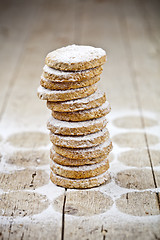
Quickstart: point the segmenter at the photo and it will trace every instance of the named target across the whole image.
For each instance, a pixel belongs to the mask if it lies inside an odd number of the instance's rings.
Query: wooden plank
[[[148,23],[148,31],[150,31],[150,38],[152,38],[156,45],[156,47],[157,51],[152,53],[154,53],[157,54],[159,49],[160,39],[160,33],[159,29],[160,25],[159,14],[160,2],[157,0],[152,1],[148,0],[147,1],[143,1],[143,5],[145,10],[145,21],[149,22]]]
[[[8,94],[8,101],[5,107],[0,125],[1,133],[5,139],[9,134],[8,142],[14,146],[15,153],[17,149],[21,150],[22,145],[26,148],[32,149],[38,147],[37,142],[43,148],[47,145],[43,143],[44,137],[41,131],[46,132],[46,121],[49,114],[45,104],[39,100],[36,93],[43,67],[45,55],[50,51],[59,47],[73,42],[74,36],[74,1],[66,1],[62,0],[55,2],[56,1],[46,0],[48,1],[43,1],[35,15],[35,20],[32,24],[28,26],[30,34],[24,44],[22,53],[17,65],[16,74],[14,77],[13,86],[10,85],[10,91]],[[2,234],[2,238],[14,239],[18,239],[22,238],[26,239],[30,238],[39,239],[49,238],[56,239],[61,239],[62,216],[63,204],[61,205],[59,213],[56,213],[50,204],[49,208],[48,213],[44,214],[44,211],[40,212],[38,217],[29,213],[28,216],[30,220],[29,223],[24,217],[22,225],[18,223],[15,213],[19,208],[16,201],[11,204],[13,212],[13,216],[8,214],[10,221],[2,217],[1,222]],[[52,201],[60,193],[64,198],[64,189],[57,187],[51,183],[46,185],[42,184],[42,190],[39,190],[39,186],[35,186],[35,191],[34,188],[34,179],[36,179],[35,168],[32,165],[32,171],[31,175],[26,168],[26,170],[29,174],[19,174],[18,176],[24,179],[23,184],[17,185],[21,180],[16,183],[13,190],[21,189],[20,193],[23,195],[23,188],[30,189],[38,193],[42,191],[42,195],[46,194],[50,195],[46,197],[50,197]],[[17,167],[15,163],[12,168],[8,168],[9,174],[4,173],[4,178],[9,177],[14,178],[14,174],[17,174],[21,172],[14,171]],[[18,196],[19,201],[24,208],[27,208],[28,204],[22,197],[22,199]],[[42,172],[49,172],[49,159]],[[24,10],[21,4],[21,15],[17,17],[20,22],[21,20]],[[5,197],[4,200],[5,205],[9,204],[10,198]],[[23,136],[23,130],[32,135],[26,135],[25,139]],[[35,201],[30,209],[38,207]],[[39,179],[39,183],[43,183],[43,177]],[[4,157],[2,165],[6,164]],[[52,221],[48,222],[48,215]],[[20,132],[16,135],[13,135],[14,132]],[[31,142],[27,141],[31,136]],[[49,148],[45,148],[49,153]],[[32,133],[28,132],[32,129]],[[47,179],[49,180],[49,176],[47,175]],[[35,141],[37,141],[36,146]],[[4,154],[2,150],[2,155]]]
[[[160,69],[159,71],[160,65],[160,58],[158,55],[158,53],[160,49],[160,18],[158,9],[160,8],[159,1],[155,1],[151,3],[151,1],[144,1],[144,6],[143,15],[145,19],[145,23],[147,20],[147,29],[146,29],[152,43],[155,47],[155,53],[153,50],[153,58],[157,61],[158,65],[158,75],[160,75]],[[150,155],[152,160],[153,168],[153,169],[156,168],[157,164],[157,157],[159,157],[159,151],[152,151],[150,148]],[[155,176],[157,185],[160,186],[160,173],[155,170]],[[157,81],[155,79],[154,81],[157,86],[155,86],[159,89],[160,89],[158,81],[158,76],[156,77]],[[160,119],[160,115],[158,110],[157,115],[157,119]],[[159,99],[159,95],[158,93],[156,97]],[[150,144],[150,139],[148,139],[148,140]],[[157,133],[159,131],[158,129]],[[156,59],[155,57],[156,55]]]
[[[18,64],[21,59],[21,56],[27,36],[28,37],[31,27],[29,27],[33,21],[35,12],[37,7],[37,2],[33,1],[29,4],[24,1],[4,1],[1,8],[0,19],[0,32],[1,30],[0,39],[0,54],[1,62],[0,66],[1,78],[1,83],[0,94],[1,98],[0,105],[0,117],[2,115],[8,100],[8,97],[12,88],[12,86],[18,70]],[[41,4],[40,0],[38,4]],[[21,19],[21,21],[18,20]]]
[[[65,220],[65,232],[64,239],[83,239],[89,239],[93,240],[98,239],[135,239],[135,237],[139,239],[152,239],[156,236],[158,237],[160,233],[159,226],[159,222],[160,218],[156,216],[152,221],[153,217],[147,220],[147,216],[155,215],[159,214],[157,206],[156,193],[145,192],[143,193],[133,192],[126,195],[128,199],[122,195],[121,199],[117,199],[117,207],[121,212],[114,208],[112,204],[112,200],[106,194],[102,194],[99,190],[94,189],[88,191],[84,190],[80,191],[67,191],[67,198],[65,210],[66,211]],[[127,213],[126,215],[123,215],[122,212]],[[109,212],[110,207],[113,209]],[[136,201],[138,197],[139,201]],[[140,215],[137,218],[136,215]],[[142,217],[145,216],[145,219]]]
[[[146,21],[146,15],[145,8],[143,8],[141,4],[137,0],[136,4],[129,4],[131,5],[124,4],[125,8],[126,21],[126,25],[128,30],[128,35],[130,43],[133,67],[135,74],[135,78],[136,86],[139,97],[139,104],[141,109],[142,115],[142,122],[145,128],[146,124],[145,115],[145,110],[150,111],[155,113],[157,120],[159,119],[160,105],[160,99],[159,94],[160,90],[159,79],[160,69],[159,67],[160,59],[158,55],[152,55],[152,52],[156,52],[157,46],[156,42],[150,37],[150,33],[148,25],[148,21]],[[151,137],[149,133],[145,129],[145,135],[149,158],[150,158],[153,175],[155,182],[155,186],[158,187],[160,186],[159,177],[159,172],[153,170],[153,166],[154,164],[152,160],[152,152],[150,150],[152,143]],[[140,24],[136,24],[135,17],[139,23]]]
[[[112,114],[117,111],[126,111],[126,117],[128,109],[136,110],[139,114],[136,118],[139,123],[138,129],[144,130],[141,119],[141,112],[139,108],[139,94],[135,88],[134,84],[134,70],[132,66],[132,60],[130,54],[130,45],[126,42],[130,40],[127,35],[127,30],[123,24],[125,20],[121,8],[126,4],[126,9],[130,4],[130,2],[125,2],[120,1],[119,3],[111,1],[85,1],[82,21],[79,25],[81,37],[79,34],[78,39],[81,39],[80,44],[86,44],[100,46],[108,51],[108,61],[104,68],[103,77],[100,86],[108,93],[108,97],[112,107]],[[79,191],[67,191],[65,209],[65,221],[64,238],[67,239],[116,239],[134,239],[137,237],[147,239],[159,235],[158,222],[154,225],[154,220],[146,223],[142,220],[140,221],[136,218],[131,222],[133,211],[126,219],[122,213],[126,211],[126,205],[123,205],[123,209],[119,212],[113,207],[110,214],[104,199],[100,202],[100,197],[96,197],[99,190],[106,194],[113,193],[112,197],[119,199],[122,193],[122,189],[117,188],[113,181],[111,186],[103,186],[96,191],[93,189],[89,193],[95,195],[89,202],[88,198],[82,197],[84,194]],[[135,202],[127,202],[129,210],[134,209],[137,215],[140,207],[142,211],[139,213],[142,217],[145,211],[145,207],[144,202],[147,201],[148,207],[146,211],[150,215],[153,209],[155,215],[160,213],[157,202],[157,195],[148,193],[144,194],[140,192],[135,195],[132,188],[140,189],[153,188],[155,187],[151,168],[148,168],[147,177],[144,182],[141,179],[142,172],[145,176],[145,169],[139,169],[121,172],[120,162],[110,167],[113,175],[119,172],[124,176],[124,181],[129,185],[123,184],[119,178],[119,187],[122,184],[126,192],[133,192],[135,198],[139,205],[135,206]],[[138,148],[138,143],[140,143],[139,149],[146,148],[145,133],[135,133],[131,134],[129,129],[127,134],[122,141],[122,132],[112,139],[118,146],[120,142],[123,148],[125,143],[134,149]],[[143,157],[139,156],[140,166],[150,166],[149,157],[147,151],[143,151]],[[96,207],[96,212],[92,214],[92,218],[87,217],[90,213],[90,205],[92,210]],[[101,216],[100,211],[101,206],[105,211]],[[138,24],[136,18],[133,18],[134,24]],[[78,219],[70,216],[79,216]],[[141,201],[138,201],[141,193]],[[136,127],[132,126],[133,132]],[[116,158],[118,154],[115,149]],[[128,17],[132,16],[131,11]],[[130,120],[124,123],[129,124]],[[132,1],[133,6],[136,1]],[[122,128],[126,130],[124,124]],[[150,201],[151,195],[153,201]],[[115,139],[119,137],[119,141]],[[109,197],[105,195],[106,199]]]
[[[3,235],[4,238],[3,239],[12,239],[10,240],[21,239],[33,239],[37,240],[46,238],[47,239],[60,240],[61,238],[59,232],[59,230],[61,223],[60,221],[58,222],[55,221],[55,217],[54,215],[50,217],[53,218],[49,221],[35,223],[34,221],[32,224],[28,223],[22,223],[14,224],[9,235],[9,238],[8,237],[7,235]],[[4,227],[4,232],[5,230],[5,225]],[[56,224],[56,228],[55,226]]]
[[[12,119],[12,123],[8,123],[9,127],[7,131],[13,131],[18,127],[19,130],[27,127],[40,129],[38,128],[47,129],[45,124],[49,112],[44,103],[39,101],[38,97],[36,97],[36,90],[39,84],[40,75],[41,75],[45,57],[48,52],[59,47],[63,44],[63,45],[68,44],[73,42],[74,35],[73,32],[73,5],[66,11],[68,1],[60,1],[54,4],[52,1],[44,2],[43,8],[45,8],[39,13],[40,19],[38,19],[26,44],[16,78],[15,78],[12,92],[10,94],[6,108],[1,123],[2,129],[4,128],[9,120],[9,115]],[[63,14],[63,20],[61,17]],[[65,18],[68,21],[64,21]],[[57,22],[58,20],[58,24],[54,24]],[[23,110],[25,105],[25,111]]]
[[[2,158],[2,166],[7,168],[8,172],[3,178],[2,189],[10,188],[14,191],[2,197],[7,199],[5,210],[8,217],[0,219],[2,234],[0,238],[6,239],[42,239],[46,238],[53,239],[101,239],[154,239],[160,237],[157,197],[153,189],[145,191],[139,191],[138,189],[154,188],[153,178],[149,167],[150,163],[147,152],[142,150],[146,147],[145,137],[143,133],[142,116],[139,107],[139,94],[134,87],[135,67],[130,56],[130,45],[126,44],[129,39],[133,50],[139,55],[138,49],[133,43],[134,38],[130,38],[132,30],[126,42],[127,30],[123,25],[126,20],[133,24],[136,32],[136,27],[142,19],[140,7],[135,1],[120,1],[117,5],[117,1],[74,1],[66,0],[54,1],[48,0],[42,2],[33,25],[28,27],[29,37],[23,42],[24,47],[21,53],[21,57],[17,62],[17,74],[14,78],[12,89],[8,94],[8,104],[6,104],[0,127],[1,132],[4,138],[10,137],[7,143],[3,142],[4,151],[10,147],[8,143],[14,145],[15,153],[22,145],[29,148],[29,155],[38,145],[46,149],[47,137],[42,131],[46,131],[45,123],[49,113],[44,103],[36,97],[36,90],[42,70],[43,60],[48,51],[73,42],[99,46],[108,49],[109,60],[105,67],[101,86],[108,94],[109,101],[111,101],[113,118],[111,117],[113,133],[119,133],[114,152],[115,161],[111,164],[112,182],[99,188],[86,191],[68,190],[65,197],[64,190],[50,183],[46,185],[46,175],[49,171],[47,164],[38,165],[38,161],[34,160],[36,164],[36,173],[32,162],[32,168],[27,161],[32,161],[31,157],[25,160],[24,164],[19,165],[20,160],[6,162]],[[119,161],[119,151],[125,152],[123,148],[125,141],[130,145],[133,151],[133,157],[137,156],[138,151],[143,151],[138,157],[137,165],[132,166],[131,161]],[[19,194],[24,195],[25,200],[27,192],[31,192],[30,204],[34,207],[28,208]],[[124,182],[119,179],[119,183],[115,184],[114,179],[119,171]],[[23,218],[23,223],[18,222],[17,217],[21,215],[21,211],[28,216]],[[131,110],[136,110],[137,114],[133,123],[132,119]],[[141,180],[141,168],[148,178]],[[149,143],[157,142],[156,138],[150,136]],[[145,127],[153,121],[149,120],[145,119]],[[129,136],[134,136],[136,128],[139,132],[134,139]],[[34,203],[38,196],[40,201],[39,205]],[[124,119],[121,110],[127,116],[129,115],[128,119]],[[136,144],[139,140],[140,146],[138,150]],[[135,14],[135,8],[137,12],[135,19],[132,14]],[[25,149],[20,155],[24,157]],[[126,179],[130,186],[124,184]],[[14,135],[13,132],[19,132],[19,135]],[[142,43],[139,36],[137,42]],[[129,134],[124,137],[125,130]],[[147,61],[144,67],[149,67]],[[36,214],[30,216],[30,211]],[[28,131],[25,135],[21,131]],[[10,184],[3,184],[8,180]],[[10,204],[11,199],[16,201]],[[30,135],[32,140],[28,141]],[[46,209],[47,203],[50,207]],[[148,46],[148,42],[143,45]],[[122,133],[124,138],[122,143]],[[3,165],[9,163],[13,165]],[[20,168],[28,167],[24,170]],[[20,181],[24,177],[24,182]],[[123,182],[123,188],[120,187]]]
[[[100,87],[106,92],[109,100],[111,104],[113,110],[126,109],[130,108],[137,109],[137,101],[135,97],[135,93],[132,84],[132,79],[130,75],[130,71],[127,60],[125,61],[127,57],[126,54],[125,47],[121,33],[121,29],[119,28],[119,24],[114,13],[113,4],[109,1],[105,2],[99,1],[95,2],[91,1],[86,1],[84,6],[83,21],[81,24],[82,32],[81,42],[81,44],[91,45],[104,48],[107,52],[107,56],[108,60],[104,66],[104,70],[102,75],[102,79],[100,83]],[[123,88],[123,95],[122,93]],[[130,91],[127,90],[130,89]]]
[[[147,110],[154,111],[158,113],[160,109],[159,86],[159,72],[160,74],[159,65],[159,57],[156,53],[157,49],[157,45],[155,41],[150,36],[151,34],[149,30],[148,21],[146,21],[146,17],[147,13],[145,12],[145,8],[138,2],[134,5],[132,4],[125,10],[132,11],[132,15],[129,17],[127,17],[128,32],[131,44],[131,48],[133,60],[133,67],[136,73],[136,80],[138,85],[139,95],[141,103],[143,110]],[[135,16],[139,22],[138,26],[134,25],[136,24],[134,20]],[[137,58],[138,52],[139,54]]]

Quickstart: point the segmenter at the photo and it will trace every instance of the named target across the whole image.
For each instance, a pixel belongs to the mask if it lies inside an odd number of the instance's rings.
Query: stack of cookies
[[[72,45],[61,48],[49,53],[46,58],[40,83],[41,85],[38,89],[38,95],[40,99],[47,100],[47,107],[52,111],[52,115],[48,122],[47,126],[50,131],[50,139],[53,144],[50,151],[51,165],[51,173],[50,177],[53,183],[60,186],[68,188],[88,188],[101,185],[109,179],[108,168],[109,168],[108,155],[112,148],[112,144],[109,137],[109,133],[106,127],[107,121],[106,116],[110,111],[110,106],[106,98],[106,94],[97,88],[97,83],[100,79],[100,75],[103,69],[102,65],[106,62],[106,52],[100,48],[96,48],[89,46]]]

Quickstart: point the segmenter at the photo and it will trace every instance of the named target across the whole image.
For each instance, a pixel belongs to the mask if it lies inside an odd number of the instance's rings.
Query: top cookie
[[[45,61],[46,65],[50,67],[58,70],[69,71],[79,71],[97,67],[105,63],[106,61],[106,53],[103,49],[90,46],[76,45],[69,45],[69,46],[58,49],[49,53],[46,57]]]

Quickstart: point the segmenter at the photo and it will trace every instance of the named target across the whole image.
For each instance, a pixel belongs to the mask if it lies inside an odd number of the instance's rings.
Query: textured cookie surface
[[[108,140],[101,144],[97,146],[89,148],[85,148],[73,149],[69,148],[61,147],[54,145],[53,146],[54,151],[59,154],[65,157],[73,159],[80,159],[78,160],[85,159],[89,159],[96,158],[107,153],[108,155],[112,149],[112,143],[110,139],[108,139]]]
[[[52,90],[65,90],[81,88],[83,87],[90,86],[96,83],[100,80],[100,76],[96,76],[90,79],[87,79],[83,81],[79,82],[80,81],[70,82],[55,82],[48,80],[42,76],[41,77],[40,83],[42,87]]]
[[[95,146],[100,144],[106,140],[108,137],[109,139],[109,133],[107,129],[105,128],[95,133],[90,134],[82,136],[66,136],[58,135],[51,133],[50,134],[50,139],[52,143],[58,146],[70,148],[87,148]]]
[[[56,101],[64,101],[76,99],[83,98],[90,95],[96,91],[97,90],[97,86],[95,83],[94,85],[82,88],[73,89],[69,90],[62,90],[64,91],[58,90],[53,90],[47,89],[41,86],[40,85],[37,91],[38,96],[41,100]]]
[[[51,160],[50,165],[50,167],[54,173],[60,176],[73,179],[82,179],[87,178],[94,177],[103,173],[107,171],[109,167],[109,161],[106,159],[102,161],[102,162],[91,165],[78,166],[74,167],[67,166],[63,166],[59,164],[58,164]]]
[[[71,135],[77,135],[77,136],[90,134],[98,131],[102,129],[106,126],[107,122],[107,121],[106,117],[102,117],[100,118],[87,121],[77,122],[68,122],[59,120],[52,117],[50,117],[47,123],[47,126],[50,131],[56,134],[73,136]]]
[[[98,107],[87,110],[76,111],[72,112],[62,112],[52,111],[52,116],[57,119],[65,121],[70,121],[74,122],[85,121],[102,117],[109,113],[111,109],[110,105],[107,100],[105,103]]]
[[[47,106],[50,110],[54,111],[63,112],[72,112],[76,111],[85,110],[98,107],[102,105],[106,100],[106,96],[104,92],[103,92],[98,89],[96,89],[98,90],[89,96],[84,98],[73,100],[62,102],[53,102],[49,101],[47,102]]]
[[[53,150],[53,148],[51,148],[50,153],[50,157],[52,160],[58,164],[66,166],[79,166],[95,164],[100,162],[106,159],[108,154],[106,152],[105,154],[100,156],[96,158],[88,159],[81,159],[83,160],[77,159],[78,160],[74,159],[67,158],[65,157],[60,155]]]
[[[57,175],[52,171],[51,170],[50,178],[53,183],[59,186],[67,188],[74,188],[81,189],[90,188],[94,187],[99,186],[110,180],[110,176],[108,172],[106,172],[102,174],[95,177],[84,179],[71,179],[63,177]]]
[[[63,47],[49,53],[46,57],[45,61],[46,65],[52,68],[65,71],[77,71],[84,70],[96,67],[101,65],[105,63],[106,61],[106,53],[103,49],[90,46],[76,45],[68,45],[70,46]]]
[[[76,71],[77,72],[68,71],[70,72],[61,71],[51,68],[46,65],[45,65],[43,69],[43,76],[48,80],[61,83],[63,82],[64,83],[79,81],[84,81],[95,77],[101,74],[103,70],[103,67],[101,66],[97,66],[99,67],[92,68],[88,70]]]

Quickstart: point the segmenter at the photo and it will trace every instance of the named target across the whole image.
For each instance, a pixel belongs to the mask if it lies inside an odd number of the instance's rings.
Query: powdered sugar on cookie
[[[72,112],[76,111],[85,110],[101,106],[106,100],[106,98],[105,93],[99,90],[96,91],[96,92],[92,94],[87,97],[79,99],[62,102],[58,103],[54,103],[49,101],[47,103],[47,107],[52,110],[54,111],[63,112]]]
[[[58,135],[51,133],[50,132],[50,136],[53,136],[63,142],[72,141],[75,143],[77,142],[77,143],[81,141],[90,141],[106,134],[107,134],[108,138],[109,137],[109,133],[107,129],[108,128],[105,128],[95,133],[82,136],[64,136]]]
[[[51,133],[50,135],[50,139],[52,142],[54,144],[58,146],[72,148],[81,148],[92,147],[100,144],[105,141],[105,140],[109,138],[109,133],[107,129],[105,128],[95,133],[90,134],[82,136],[64,136],[58,135]]]
[[[61,76],[65,77],[66,76],[71,75],[71,72],[67,72],[54,69],[49,67],[50,66],[45,65],[43,68],[43,71],[52,75]]]
[[[73,159],[90,159],[98,157],[105,154],[106,153],[110,154],[109,153],[112,149],[112,143],[110,139],[108,139],[108,140],[97,146],[92,147],[88,148],[70,149],[65,147],[61,147],[54,145],[53,146],[53,150],[54,148],[55,152],[65,157]]]
[[[99,118],[97,119],[85,121],[79,122],[72,122],[62,121],[51,117],[48,122],[47,125],[48,129],[52,132],[56,134],[72,136],[81,136],[86,135],[97,132],[104,128],[105,127],[107,123],[107,119],[104,117]]]
[[[58,49],[49,53],[46,58],[45,61],[46,65],[52,68],[65,71],[79,71],[94,68],[103,65],[106,61],[106,52],[102,49],[89,46],[77,45],[69,45],[69,46]]]
[[[106,52],[103,49],[99,48],[95,48],[91,46],[75,45],[70,45],[66,47],[63,47],[54,51],[51,52],[46,56],[53,60],[58,62],[69,63],[76,63],[90,61],[96,59],[98,59],[104,56],[106,56]]]
[[[79,90],[80,89],[82,88],[73,89],[65,90],[53,90],[47,89],[41,86],[39,86],[37,92],[43,94],[53,94],[54,95],[58,93],[63,93],[61,94],[69,93],[73,93]],[[91,87],[89,86],[85,87],[82,89],[86,89]],[[95,85],[96,87],[98,86],[96,85]]]
[[[68,188],[88,188],[100,185],[110,179],[108,172],[109,166],[108,155],[112,149],[112,144],[108,130],[106,127],[107,122],[106,115],[110,112],[111,108],[109,103],[106,99],[105,93],[97,88],[98,87],[96,83],[100,80],[100,75],[103,69],[103,65],[106,61],[106,53],[103,49],[90,46],[76,45],[70,45],[50,52],[46,57],[41,78],[40,83],[41,86],[38,89],[38,95],[40,99],[47,100],[47,106],[52,112],[52,116],[48,121],[47,126],[50,131],[50,140],[53,144],[50,152],[51,164],[51,173],[50,178],[52,182],[60,186]]]
[[[43,69],[43,77],[44,77],[48,80],[56,82],[77,82],[85,80],[90,79],[101,74],[103,69],[103,66],[101,65],[93,68],[87,69],[89,70],[73,71],[68,71],[70,72],[57,70],[56,69],[49,67],[46,64]]]
[[[98,90],[91,95],[87,97],[79,99],[67,101],[64,102],[66,103],[62,103],[62,105],[65,104],[73,104],[71,105],[82,103],[82,104],[84,103],[88,103],[95,100],[100,98],[104,96],[105,93],[103,92],[99,89],[96,89]]]
[[[77,167],[73,166],[74,167],[67,166],[63,166],[54,162],[55,161],[51,161],[50,165],[52,166],[50,167],[61,168],[65,171],[77,171],[75,172],[80,171],[85,171],[83,172],[87,171],[91,171],[100,167],[106,165],[106,163],[108,160],[106,159],[100,162],[101,163],[96,163],[92,165],[88,165],[78,166]]]
[[[51,125],[58,128],[71,128],[69,129],[75,128],[86,127],[98,124],[102,122],[107,123],[107,120],[105,116],[97,119],[95,119],[86,121],[78,122],[68,122],[59,120],[52,117],[50,117],[48,121],[48,125]]]
[[[59,176],[53,173],[55,172],[51,171],[51,176],[50,174],[51,179],[55,184],[68,188],[89,188],[93,187],[98,186],[104,183],[110,179],[110,176],[108,172],[106,172],[95,177],[93,177],[85,179],[71,179]]]
[[[38,97],[43,100],[54,101],[64,101],[81,98],[85,97],[92,94],[93,93],[97,90],[97,84],[92,84],[94,85],[84,87],[82,88],[73,89],[65,90],[53,90],[47,89],[41,86],[38,87],[37,92]]]

